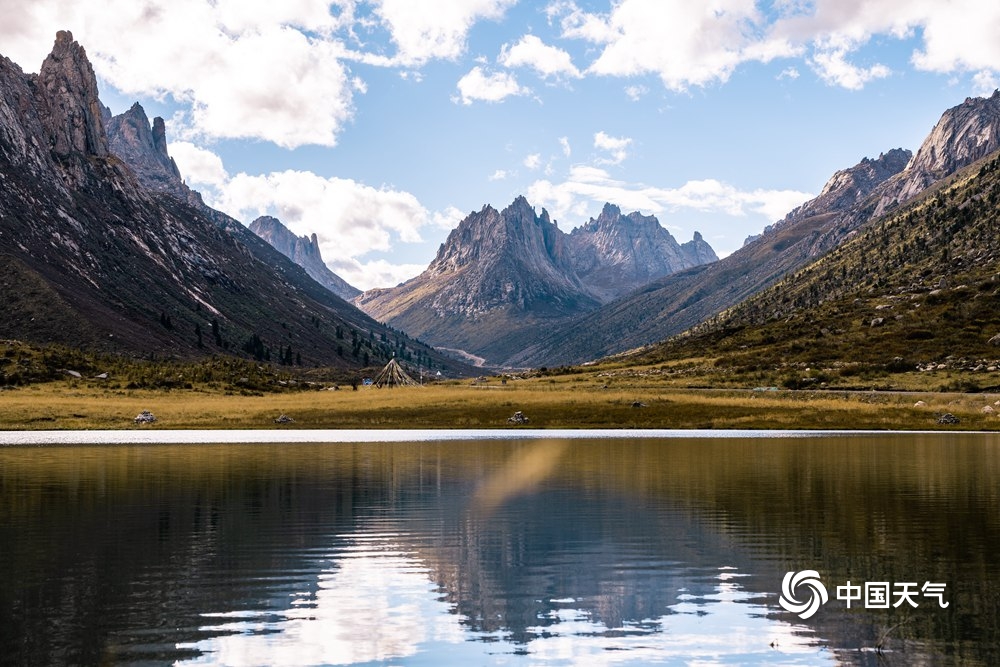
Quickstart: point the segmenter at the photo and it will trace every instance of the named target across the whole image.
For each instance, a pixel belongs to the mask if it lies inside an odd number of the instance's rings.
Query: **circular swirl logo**
[[[783,579],[781,595],[779,601],[780,605],[787,611],[797,614],[804,620],[814,615],[822,605],[828,603],[828,593],[816,570],[805,570],[798,572],[787,572]],[[795,594],[800,586],[809,589],[808,598],[803,601],[799,601]]]

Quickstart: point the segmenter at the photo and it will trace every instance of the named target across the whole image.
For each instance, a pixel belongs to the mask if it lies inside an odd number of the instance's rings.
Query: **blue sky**
[[[520,194],[550,213],[566,232],[597,214],[605,201],[655,216],[683,243],[698,229],[722,256],[820,190],[833,172],[898,146],[915,150],[946,108],[996,88],[1000,66],[1000,9],[995,2],[922,0],[710,0],[524,1],[508,0],[284,0],[176,0],[170,3],[112,0],[99,3],[63,0],[0,0],[0,53],[36,72],[59,29],[70,29],[94,62],[104,101],[118,114],[139,100],[150,114],[166,118],[170,149],[187,181],[211,204],[247,223],[260,214],[274,214],[299,235],[316,233],[330,268],[361,288],[392,285],[421,271],[459,219],[489,203],[500,209]]]

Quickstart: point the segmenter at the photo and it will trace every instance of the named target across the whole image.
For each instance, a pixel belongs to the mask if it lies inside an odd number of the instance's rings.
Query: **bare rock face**
[[[154,119],[152,127],[142,106],[137,101],[129,110],[122,114],[111,118],[107,123],[108,140],[110,151],[121,158],[130,166],[144,186],[155,191],[164,191],[180,195],[183,199],[187,199],[187,190],[176,164],[168,154],[164,121],[159,117]]]
[[[968,98],[961,104],[946,111],[897,179],[887,188],[874,214],[879,215],[893,207],[910,199],[935,182],[984,157],[1000,148],[1000,89],[988,97]]]
[[[308,275],[335,294],[346,300],[350,300],[360,295],[362,291],[354,287],[328,268],[322,257],[316,235],[309,237],[300,237],[295,235],[276,218],[269,216],[261,216],[249,224],[250,230],[266,241],[277,250],[303,268]]]
[[[96,77],[83,47],[74,41],[70,31],[59,31],[52,51],[43,64],[38,75],[37,84],[43,111],[42,122],[48,132],[51,148],[56,155],[67,156],[73,153],[103,157],[108,155],[108,146],[102,119],[102,107],[99,101]]]
[[[846,236],[875,216],[868,200],[872,197],[882,197],[902,175],[913,156],[911,151],[899,147],[879,154],[875,159],[866,157],[854,166],[839,170],[828,180],[819,195],[792,210],[781,221],[769,226],[759,235],[748,238],[743,246],[759,239],[761,243],[772,242],[775,250],[784,253],[794,245],[798,245],[802,255],[797,261],[821,255],[844,240]],[[782,271],[795,267],[781,266]],[[802,239],[802,232],[807,232],[807,236]]]
[[[802,206],[802,212],[809,213],[822,210],[841,210],[853,205],[865,198],[877,187],[891,177],[903,170],[912,157],[912,152],[901,148],[897,148],[881,154],[874,160],[866,157],[855,166],[837,171],[828,181],[819,195]]]
[[[645,216],[636,211],[624,217],[618,206],[607,203],[598,217],[573,230],[568,237],[573,267],[584,283],[603,303],[635,290],[663,276],[719,259],[711,248],[697,232],[694,240],[681,246],[654,216]]]
[[[17,64],[5,57],[0,56],[0,159],[7,161],[23,174],[39,180],[53,177],[48,140],[48,130],[42,125],[41,116],[37,111],[38,106],[34,78],[24,73]]]
[[[681,245],[681,248],[686,257],[693,261],[693,266],[697,266],[715,262],[719,259],[713,248],[703,237],[699,232],[695,231],[692,240]]]
[[[432,279],[439,285],[431,305],[436,312],[474,317],[494,310],[512,307],[518,310],[541,312],[575,310],[578,300],[589,306],[595,305],[573,270],[564,235],[544,211],[539,216],[523,196],[501,211],[488,206],[470,215],[453,230],[424,274],[413,280]]]

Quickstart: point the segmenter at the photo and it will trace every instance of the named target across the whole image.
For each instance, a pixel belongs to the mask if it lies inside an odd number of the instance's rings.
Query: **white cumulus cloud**
[[[799,50],[786,39],[761,37],[763,17],[754,4],[745,0],[715,0],[709,3],[694,3],[683,0],[620,0],[607,15],[584,12],[570,2],[561,6],[563,37],[585,39],[602,46],[602,52],[587,70],[594,74],[625,77],[648,74],[657,74],[668,89],[682,91],[693,85],[701,86],[727,80],[737,65],[747,61],[767,61],[796,54]]]
[[[876,37],[897,40],[915,38],[920,41],[909,62],[917,69],[945,73],[997,73],[1000,69],[1000,4],[971,0],[941,2],[902,0],[783,0],[771,4],[769,13],[762,11],[764,3],[747,0],[715,0],[703,4],[678,0],[619,0],[605,12],[584,10],[573,0],[554,0],[545,9],[550,22],[558,21],[562,38],[584,40],[600,50],[585,72],[605,76],[630,77],[651,74],[659,77],[667,89],[678,91],[727,81],[739,65],[749,62],[770,62],[777,59],[797,59],[810,66],[826,83],[855,90],[892,73],[885,63],[860,63],[859,52]]]
[[[189,186],[205,185],[215,188],[221,187],[228,181],[229,177],[222,160],[217,154],[188,142],[170,142],[169,149],[170,156],[175,160],[182,177]]]
[[[85,47],[99,77],[125,94],[167,99],[189,106],[194,131],[210,138],[255,138],[290,147],[312,144],[333,146],[345,123],[352,117],[355,88],[342,61],[343,45],[333,35],[350,17],[337,7],[342,3],[318,3],[299,0],[290,3],[178,0],[168,7],[129,0],[106,0],[100,3],[82,3],[69,0],[37,0],[17,11],[3,11],[4,20],[0,22],[0,38],[5,54],[15,58],[27,71],[37,71],[58,29],[72,27],[76,39]]]
[[[350,283],[362,289],[393,285],[420,272],[423,267],[407,263],[395,264],[385,259],[365,258],[371,252],[390,252],[400,243],[418,243],[422,240],[420,230],[427,227],[452,229],[463,216],[454,206],[432,214],[410,193],[389,188],[377,188],[349,179],[322,176],[307,171],[289,170],[256,175],[241,173],[229,177],[218,155],[184,142],[170,144],[170,149],[188,183],[206,186],[203,191],[206,203],[246,223],[262,215],[273,215],[299,237],[316,233],[324,260],[332,270]]]
[[[480,66],[476,66],[456,83],[460,95],[454,100],[470,106],[474,101],[499,102],[508,97],[528,94],[530,91],[520,85],[512,74],[505,72],[497,72],[489,74]]]
[[[570,54],[564,50],[544,43],[537,36],[529,34],[513,45],[505,44],[502,48],[498,62],[502,65],[510,68],[523,67],[530,67],[543,77],[567,76],[573,78],[579,78],[583,75],[573,64]]]
[[[392,61],[407,65],[420,65],[432,59],[455,59],[465,51],[467,33],[476,22],[483,19],[499,19],[517,0],[377,0],[376,12],[389,27],[392,37],[398,48],[398,55]]]
[[[850,90],[860,90],[869,82],[875,79],[888,77],[892,72],[887,66],[880,64],[875,64],[868,67],[860,67],[847,61],[847,50],[838,48],[833,50],[816,52],[811,61],[817,74],[825,81],[832,85],[837,85]]]
[[[813,196],[809,193],[787,190],[742,190],[730,184],[714,179],[691,180],[675,188],[656,187],[631,183],[613,178],[606,170],[597,167],[581,165],[572,168],[564,181],[537,180],[528,189],[527,196],[534,205],[546,207],[555,218],[579,218],[605,202],[614,203],[628,210],[637,210],[649,214],[709,213],[740,218],[752,215],[760,216],[762,224],[755,229],[780,219],[791,210]]]
[[[560,147],[565,157],[570,157],[572,153],[571,145],[568,137],[563,136],[559,138]]]

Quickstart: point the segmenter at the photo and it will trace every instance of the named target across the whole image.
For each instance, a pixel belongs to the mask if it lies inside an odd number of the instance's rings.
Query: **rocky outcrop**
[[[433,300],[432,307],[438,313],[471,316],[510,306],[519,310],[544,312],[572,310],[580,300],[590,306],[594,301],[573,271],[565,236],[550,219],[546,210],[538,215],[522,195],[501,212],[488,205],[464,220],[451,233],[423,275],[429,278],[447,278],[447,284]]]
[[[110,150],[128,164],[144,186],[150,189],[175,194],[186,200],[188,196],[188,190],[174,161],[168,154],[164,120],[156,116],[151,127],[150,122],[142,106],[137,102],[123,114],[110,118],[107,124],[107,130]]]
[[[691,261],[693,266],[711,263],[719,260],[714,250],[698,231],[694,231],[692,240],[680,245],[685,257]]]
[[[53,178],[49,146],[49,129],[42,124],[42,115],[39,110],[48,106],[39,100],[35,77],[24,73],[17,64],[5,57],[0,56],[0,158],[5,160],[22,174],[35,179]]]
[[[588,289],[603,302],[625,295],[657,279],[684,269],[717,260],[715,253],[697,232],[694,240],[681,246],[654,216],[645,216],[636,211],[624,217],[619,207],[607,203],[598,217],[573,230],[568,238],[573,268]]]
[[[857,203],[869,195],[880,185],[904,169],[912,157],[911,151],[897,148],[881,154],[873,160],[866,157],[858,164],[850,168],[838,171],[830,178],[819,195],[792,212],[788,217],[798,217],[836,210],[844,210]]]
[[[950,175],[1000,148],[1000,89],[988,97],[968,98],[961,104],[946,111],[903,171],[882,196],[874,214],[879,215],[915,196],[934,183]]]
[[[50,147],[56,155],[67,156],[73,153],[102,157],[108,155],[108,146],[102,118],[102,107],[99,101],[96,77],[83,47],[73,40],[72,34],[68,31],[59,31],[52,51],[42,64],[37,80],[42,124],[47,130]]]
[[[316,234],[309,237],[300,237],[295,235],[276,218],[269,216],[261,216],[249,224],[250,230],[266,241],[277,250],[300,266],[315,280],[338,296],[348,301],[360,295],[361,291],[348,283],[328,268],[322,257]]]

